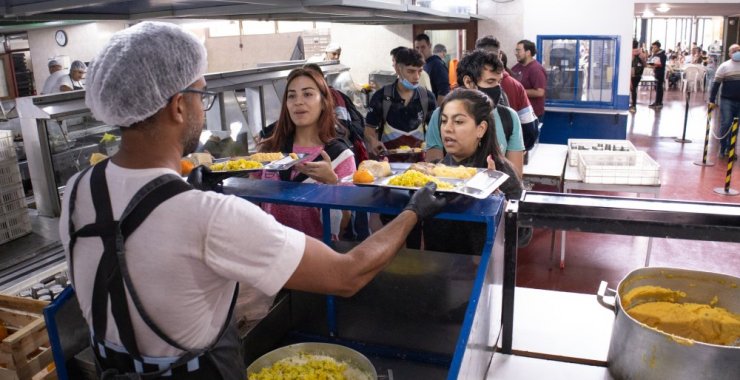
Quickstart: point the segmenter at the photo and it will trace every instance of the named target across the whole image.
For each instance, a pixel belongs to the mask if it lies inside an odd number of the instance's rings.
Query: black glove
[[[213,190],[216,184],[212,183],[212,179],[208,177],[211,172],[210,168],[204,165],[200,165],[192,169],[192,170],[188,176],[187,181],[190,184],[196,189],[200,190],[205,191]]]
[[[444,197],[435,197],[434,193],[437,187],[435,183],[430,182],[418,190],[411,198],[404,210],[410,210],[417,214],[418,220],[423,220],[436,214],[446,205],[447,201]]]

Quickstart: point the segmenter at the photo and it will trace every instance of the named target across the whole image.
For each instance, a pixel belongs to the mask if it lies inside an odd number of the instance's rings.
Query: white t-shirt
[[[60,92],[61,90],[61,86],[64,85],[74,90],[74,86],[80,87],[84,87],[84,84],[80,81],[73,81],[69,75],[60,76],[55,86],[54,92]]]
[[[61,77],[66,76],[68,77],[69,72],[66,70],[59,70],[49,75],[45,81],[43,87],[41,94],[51,94],[60,92],[59,85],[56,84],[59,83]]]
[[[305,248],[305,234],[280,224],[254,204],[240,198],[211,192],[189,191],[179,194],[158,206],[127,240],[125,253],[130,275],[144,308],[164,333],[186,348],[201,348],[213,343],[226,319],[236,281],[271,296],[282,288],[299,264]],[[94,279],[103,248],[101,238],[78,238],[74,248],[74,284],[82,311],[88,325],[92,326],[91,303]],[[114,217],[118,219],[134,194],[146,183],[163,174],[178,174],[167,168],[138,170],[126,169],[109,162],[106,173]],[[161,340],[146,326],[129,298],[129,308],[141,354],[152,357],[178,357],[182,352]],[[90,193],[89,172],[79,183],[73,221],[76,229],[94,221],[95,216]],[[60,221],[60,235],[69,263],[68,205],[75,175],[67,184]],[[120,341],[109,305],[106,340],[119,345]]]

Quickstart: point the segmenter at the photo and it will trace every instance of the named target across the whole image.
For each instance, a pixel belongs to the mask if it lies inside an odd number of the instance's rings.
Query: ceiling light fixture
[[[654,17],[654,13],[652,12],[647,8],[643,11],[642,16],[644,18],[649,18]]]
[[[671,9],[668,4],[664,3],[661,3],[659,7],[656,8],[656,10],[662,13],[666,13],[667,12]]]

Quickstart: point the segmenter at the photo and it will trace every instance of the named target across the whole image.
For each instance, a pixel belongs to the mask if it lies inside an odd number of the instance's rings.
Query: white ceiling
[[[691,16],[735,16],[740,15],[740,1],[736,2],[730,3],[674,3],[666,2],[670,8],[669,12],[663,13],[659,12],[655,9],[661,4],[660,2],[648,3],[635,3],[635,15],[640,16],[647,6],[655,15],[655,17],[668,17]]]

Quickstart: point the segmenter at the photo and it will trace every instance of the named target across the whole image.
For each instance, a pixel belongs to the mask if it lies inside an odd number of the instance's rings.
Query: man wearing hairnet
[[[175,25],[157,22],[144,22],[115,34],[92,62],[87,79],[86,104],[98,120],[121,127],[121,146],[117,154],[70,178],[65,194],[59,228],[74,288],[84,317],[90,327],[91,341],[102,378],[245,379],[244,359],[240,354],[240,343],[231,315],[239,285],[270,296],[283,287],[311,292],[351,296],[370,281],[394,256],[417,221],[435,214],[446,202],[434,197],[432,184],[415,193],[404,210],[395,220],[346,254],[339,254],[319,241],[280,224],[254,204],[237,197],[194,189],[179,176],[180,158],[194,151],[204,124],[205,113],[212,105],[216,94],[205,89],[206,51],[200,40]],[[204,169],[197,167],[191,176],[196,184]]]
[[[58,82],[58,90],[63,92],[67,91],[80,90],[84,88],[84,84],[82,82],[83,77],[87,70],[87,66],[82,61],[76,60],[72,62],[70,68],[69,75],[61,76]]]
[[[339,61],[340,59],[341,54],[342,50],[340,45],[337,43],[331,42],[333,43],[329,43],[325,49],[325,56],[324,60],[327,61]]]
[[[61,63],[55,59],[51,59],[48,63],[48,67],[50,75],[46,79],[42,88],[41,94],[50,94],[55,93],[60,91],[58,86],[54,86],[59,82],[60,78],[68,75],[68,71],[64,70]]]

